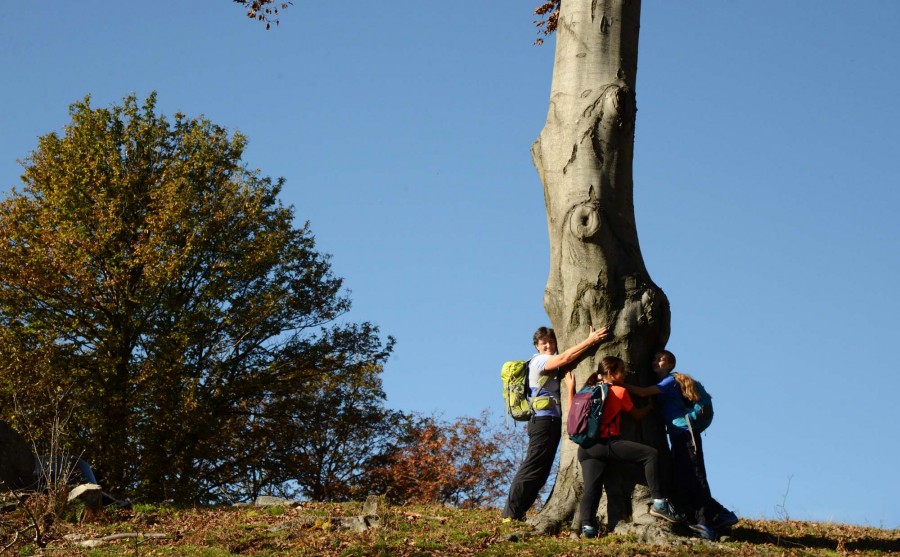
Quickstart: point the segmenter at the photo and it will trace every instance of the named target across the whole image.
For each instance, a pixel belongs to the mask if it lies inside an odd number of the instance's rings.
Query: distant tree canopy
[[[341,442],[359,448],[358,436],[397,416],[384,410],[380,374],[395,341],[379,339],[378,328],[370,323],[335,324],[351,305],[330,267],[329,256],[318,252],[308,224],[295,229],[293,210],[277,201],[282,181],[274,181],[241,164],[246,139],[206,120],[177,114],[172,122],[155,113],[155,94],[140,106],[133,95],[120,106],[93,109],[89,98],[70,106],[71,121],[62,134],[47,134],[24,162],[23,189],[9,192],[0,207],[0,417],[47,438],[53,408],[70,408],[68,448],[89,458],[106,488],[150,500],[213,501],[235,487],[261,487],[296,478],[298,454],[327,453]],[[303,453],[296,441],[328,433],[333,436]],[[359,405],[332,403],[339,393],[357,397]],[[344,457],[353,463],[364,462],[366,447]]]

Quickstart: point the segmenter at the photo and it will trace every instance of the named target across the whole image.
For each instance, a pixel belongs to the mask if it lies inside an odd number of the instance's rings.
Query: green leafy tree
[[[293,210],[277,201],[282,184],[247,168],[241,160],[247,138],[201,119],[176,114],[172,122],[156,114],[153,94],[140,106],[132,95],[120,107],[92,108],[89,98],[70,106],[71,121],[62,133],[45,135],[24,163],[23,189],[12,189],[0,205],[0,397],[0,415],[13,423],[26,418],[12,415],[14,394],[35,431],[49,421],[36,394],[49,388],[66,395],[72,412],[70,445],[90,458],[106,488],[153,500],[208,501],[241,482],[264,453],[271,467],[285,466],[292,453],[274,441],[280,437],[299,439],[312,425],[271,416],[301,415],[325,383],[339,389],[345,381],[356,385],[361,368],[377,377],[393,346],[393,338],[383,342],[372,324],[336,324],[351,304],[330,268],[329,257],[318,252],[308,223],[295,229]],[[377,409],[385,399],[380,390],[368,402]]]
[[[318,358],[344,371],[339,375],[329,374],[321,375],[296,392],[283,392],[274,396],[263,419],[265,430],[273,433],[260,444],[240,450],[243,454],[252,455],[249,464],[257,468],[246,477],[258,478],[252,492],[263,490],[301,496],[318,501],[347,501],[364,497],[373,491],[369,473],[393,450],[409,419],[406,413],[385,409],[380,368],[342,348],[336,348]],[[355,337],[371,335],[372,331],[362,327],[336,333],[329,338],[337,345],[356,342]],[[308,360],[308,353],[298,354],[302,360]],[[279,462],[268,462],[274,455]]]

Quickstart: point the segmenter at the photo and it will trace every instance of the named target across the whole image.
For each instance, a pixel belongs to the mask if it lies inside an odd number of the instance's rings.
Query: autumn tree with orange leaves
[[[516,435],[492,425],[486,412],[479,417],[463,417],[451,422],[432,417],[420,418],[409,423],[397,451],[387,455],[383,464],[371,472],[371,491],[385,494],[389,501],[399,504],[416,504],[439,503],[467,508],[496,503],[503,494],[517,465],[521,446],[513,446],[519,439]]]

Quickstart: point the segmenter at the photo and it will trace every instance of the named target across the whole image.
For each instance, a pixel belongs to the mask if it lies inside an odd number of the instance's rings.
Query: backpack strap
[[[530,372],[530,363],[533,357],[528,359],[525,363],[525,369],[524,392],[526,401],[532,414],[533,416],[535,412],[531,399]],[[539,379],[539,385],[538,390],[540,390],[542,384]]]
[[[692,439],[692,452],[696,455],[697,451],[696,438],[693,429],[690,414],[685,414],[685,420]]]
[[[531,388],[529,379],[530,377],[530,362],[532,361],[533,357],[526,361],[525,368],[526,366],[525,385],[525,398],[533,415],[536,411],[531,400],[540,396],[540,392],[543,387],[549,380],[549,375],[541,374],[540,375],[538,380],[536,393],[534,397],[531,396]],[[554,401],[555,405],[559,406],[559,400],[549,395],[543,395]]]
[[[601,380],[596,386],[595,388],[601,392],[601,399],[605,410],[607,400],[611,395],[611,385],[606,383]],[[612,419],[607,425],[606,437],[609,438],[612,425]],[[603,415],[602,416],[602,411],[599,417],[602,426]],[[602,439],[602,430],[600,433]]]

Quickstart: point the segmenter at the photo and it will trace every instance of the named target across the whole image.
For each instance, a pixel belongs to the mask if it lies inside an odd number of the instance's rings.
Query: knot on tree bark
[[[593,284],[585,283],[579,286],[579,293],[573,303],[572,310],[567,328],[567,332],[571,335],[576,335],[584,327],[589,326],[602,321],[601,317],[598,313],[598,309],[600,304],[600,298],[596,290],[597,286]]]
[[[625,86],[620,86],[615,89],[613,101],[619,121],[620,126],[629,125],[633,125],[635,121],[637,112],[635,91],[631,87]]]
[[[599,212],[596,207],[588,205],[580,205],[575,207],[570,215],[569,225],[571,233],[578,239],[582,241],[588,241],[598,237],[601,227],[601,220]]]
[[[634,89],[621,82],[606,84],[581,111],[581,117],[586,118],[593,118],[596,126],[602,121],[613,123],[618,127],[633,124],[636,117],[636,97]],[[588,89],[582,92],[581,98],[588,98],[592,90]]]
[[[634,332],[645,326],[654,322],[654,301],[655,295],[654,286],[646,283],[635,276],[625,277],[626,297],[622,308],[617,319],[616,330]]]

